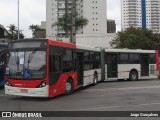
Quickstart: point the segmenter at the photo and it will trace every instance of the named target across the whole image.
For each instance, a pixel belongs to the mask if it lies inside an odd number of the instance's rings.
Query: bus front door
[[[78,86],[82,86],[83,84],[83,68],[84,64],[83,57],[83,53],[79,52],[77,52],[77,65],[78,79]]]
[[[107,78],[116,78],[117,76],[117,55],[115,54],[107,54]]]
[[[141,54],[141,76],[149,76],[149,61],[148,63],[149,58],[147,54],[143,54],[142,56]]]

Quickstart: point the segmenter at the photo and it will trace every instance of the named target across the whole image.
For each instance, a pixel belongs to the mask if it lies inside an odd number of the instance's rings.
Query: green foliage
[[[18,39],[18,31],[17,27],[13,24],[9,24],[11,25],[7,27],[10,29],[8,30],[9,36],[7,37],[11,40],[15,40]],[[19,33],[19,38],[21,39],[25,38],[24,37],[23,33]]]
[[[37,25],[33,25],[33,24],[29,26],[29,30],[33,31],[32,32],[32,37],[35,38],[35,31],[40,30],[41,30],[39,26]]]
[[[12,41],[11,40],[6,38],[7,39],[3,38],[5,39],[0,39],[0,42],[4,43],[8,43]]]
[[[66,35],[67,38],[68,36],[68,35],[71,30],[72,22],[72,18],[71,14],[67,13],[69,14],[64,14],[61,19],[60,17],[57,22],[53,23],[51,27],[55,27],[56,26],[61,27],[61,29],[65,31]],[[88,24],[88,20],[85,18],[79,17],[77,12],[74,13],[74,14],[76,18],[75,23],[75,25],[76,31],[81,28],[87,25]]]
[[[126,31],[118,32],[116,38],[112,41],[110,43],[111,46],[115,48],[121,48],[138,49],[155,49],[156,44],[159,43],[160,39],[160,34],[154,34],[151,30],[138,28],[131,27],[125,30]]]
[[[87,25],[88,24],[88,20],[84,18],[78,17],[76,20],[76,30],[77,30]]]

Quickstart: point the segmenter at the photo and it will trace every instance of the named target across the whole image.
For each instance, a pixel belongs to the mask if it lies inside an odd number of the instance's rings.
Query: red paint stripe
[[[48,44],[50,45],[63,47],[68,48],[76,48],[76,45],[71,43],[67,43],[59,41],[53,40],[48,40]]]
[[[90,75],[84,76],[82,77],[87,77],[94,76],[94,74]],[[96,74],[100,74],[102,73],[98,73]]]
[[[122,72],[117,72],[120,73],[129,72],[131,71],[120,71]],[[158,71],[156,70],[148,70],[151,71]],[[140,72],[142,71],[137,71]],[[106,71],[105,73],[107,73]]]
[[[87,75],[89,76],[83,76],[85,77],[89,77],[94,75]]]

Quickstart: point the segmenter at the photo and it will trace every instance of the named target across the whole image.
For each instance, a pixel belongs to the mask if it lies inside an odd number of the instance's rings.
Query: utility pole
[[[71,43],[76,43],[76,28],[75,24],[76,18],[75,19],[76,15],[75,16],[76,12],[76,0],[72,0],[72,5],[73,3],[72,8],[72,17],[71,30],[71,35],[70,33],[71,38],[69,39],[71,39]]]
[[[68,15],[68,0],[65,0],[65,16],[67,21],[68,19],[69,16]],[[67,39],[69,35],[69,31],[67,30],[65,30],[65,36]],[[67,24],[66,26],[68,26]]]
[[[18,1],[18,41],[19,39],[19,34],[20,36],[19,29],[19,0]]]

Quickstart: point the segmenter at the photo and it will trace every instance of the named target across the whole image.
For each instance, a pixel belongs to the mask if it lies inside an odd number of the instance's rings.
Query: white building
[[[147,28],[151,30],[156,33],[160,33],[160,0],[121,0],[121,4],[122,20],[122,30],[123,30],[131,26],[138,28],[138,27]]]
[[[40,29],[41,28],[42,29],[46,29],[46,21],[41,21]]]
[[[76,33],[79,35],[91,36],[99,34],[98,35],[102,34],[105,35],[107,34],[107,27],[106,17],[107,19],[106,12],[106,0],[76,0],[76,7],[79,17],[83,17],[88,19],[88,25],[84,27]],[[55,38],[58,36],[56,35],[64,34],[64,31],[59,29],[58,27],[51,27],[53,23],[55,23],[58,19],[59,18],[63,16],[65,12],[65,0],[46,0],[47,9],[46,12],[46,37],[49,38]],[[72,0],[68,0],[68,11],[71,12],[72,6]]]

